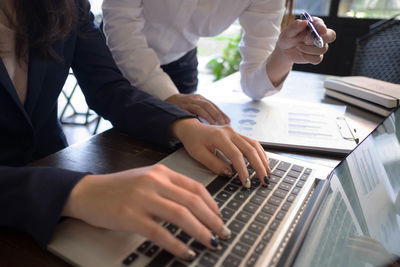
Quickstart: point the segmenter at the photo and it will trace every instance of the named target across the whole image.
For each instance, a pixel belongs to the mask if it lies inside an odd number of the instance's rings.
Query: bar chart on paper
[[[276,97],[271,97],[266,100],[260,101],[252,101],[234,100],[228,103],[222,102],[216,102],[219,107],[231,118],[231,126],[241,134],[257,140],[265,147],[297,150],[320,153],[344,155],[351,151],[356,145],[355,138],[344,117],[345,107],[341,106],[315,103],[309,103]]]

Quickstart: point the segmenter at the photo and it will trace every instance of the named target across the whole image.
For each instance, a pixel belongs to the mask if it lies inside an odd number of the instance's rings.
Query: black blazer
[[[167,132],[171,123],[177,119],[192,116],[174,106],[159,100],[135,88],[123,77],[116,66],[100,32],[93,24],[93,19],[88,10],[81,10],[79,15],[83,20],[78,27],[82,33],[73,32],[64,40],[60,40],[53,45],[56,52],[62,57],[62,61],[50,61],[41,59],[33,48],[29,52],[28,75],[28,89],[25,106],[21,103],[4,65],[0,58],[0,226],[12,227],[30,233],[43,248],[47,244],[58,221],[64,205],[73,187],[85,174],[72,171],[46,167],[20,167],[27,163],[55,152],[67,146],[66,139],[57,117],[57,101],[71,66],[90,107],[103,117],[110,120],[115,127],[145,141],[167,146],[169,141]]]

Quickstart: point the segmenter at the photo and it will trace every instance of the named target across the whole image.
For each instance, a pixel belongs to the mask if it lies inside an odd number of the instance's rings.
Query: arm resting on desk
[[[44,167],[12,167],[0,166],[0,209],[3,213],[0,217],[0,226],[14,228],[29,233],[43,249],[51,238],[53,231],[61,216],[61,213],[71,191],[75,185],[86,173],[76,172],[56,168]]]
[[[131,85],[122,75],[116,65],[101,33],[98,28],[93,25],[93,15],[89,15],[88,11],[82,12],[79,16],[83,18],[80,27],[82,34],[76,36],[76,41],[72,64],[72,68],[81,88],[90,107],[103,117],[111,121],[114,126],[119,129],[142,140],[164,146],[168,146],[170,141],[168,134],[168,130],[171,124],[177,119],[189,117],[195,117],[173,105],[151,96]]]

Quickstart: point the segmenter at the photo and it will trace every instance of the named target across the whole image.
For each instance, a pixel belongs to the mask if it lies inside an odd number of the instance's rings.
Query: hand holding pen
[[[313,23],[313,19],[312,18],[307,12],[303,12],[301,15],[301,19],[303,19],[307,21],[307,26],[311,35],[311,37],[315,46],[319,48],[323,48],[324,46],[324,42],[321,36],[320,36]]]
[[[307,12],[303,12],[301,19],[295,20],[284,29],[280,34],[275,50],[278,50],[279,54],[283,55],[283,60],[287,60],[290,64],[297,63],[304,63],[319,64],[322,60],[324,55],[328,49],[328,44],[332,42],[336,39],[336,32],[326,27],[323,20],[317,17],[311,17]]]

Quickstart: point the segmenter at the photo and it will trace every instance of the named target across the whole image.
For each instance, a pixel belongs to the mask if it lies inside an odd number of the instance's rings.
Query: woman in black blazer
[[[170,104],[161,101],[131,86],[116,67],[100,32],[94,25],[87,0],[5,0],[0,5],[0,140],[0,226],[12,227],[30,233],[42,247],[47,244],[57,223],[61,216],[75,217],[100,227],[136,232],[147,237],[177,256],[188,259],[195,257],[193,251],[158,225],[152,218],[158,218],[175,223],[212,250],[218,247],[218,242],[210,230],[225,239],[231,235],[219,217],[218,207],[204,187],[190,179],[159,165],[103,175],[95,175],[48,167],[24,167],[27,163],[55,152],[65,147],[67,143],[57,118],[57,100],[71,67],[74,72],[90,107],[103,117],[111,121],[115,127],[145,141],[168,147],[178,139],[193,157],[216,173],[232,175],[231,167],[214,155],[216,149],[222,151],[232,162],[244,186],[249,186],[248,173],[243,161],[244,155],[258,172],[258,177],[265,178],[269,169],[267,159],[261,147],[257,142],[239,135],[228,126],[210,126],[202,124],[191,115]],[[6,51],[5,46],[11,42],[11,51]]]

